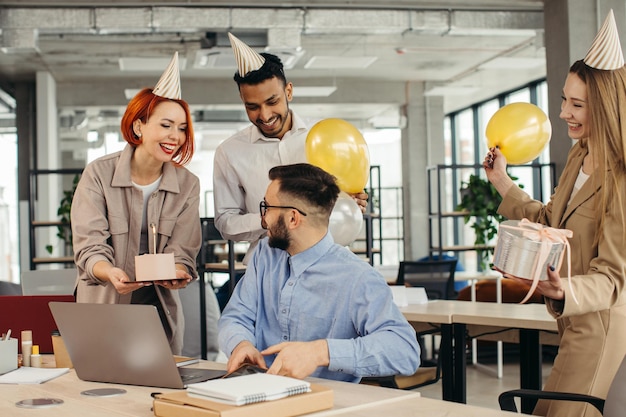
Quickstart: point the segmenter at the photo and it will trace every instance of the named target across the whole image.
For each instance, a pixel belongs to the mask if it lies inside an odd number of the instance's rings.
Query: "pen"
[[[9,328],[3,340],[7,341],[8,340],[10,339],[11,332],[11,328],[10,330]]]

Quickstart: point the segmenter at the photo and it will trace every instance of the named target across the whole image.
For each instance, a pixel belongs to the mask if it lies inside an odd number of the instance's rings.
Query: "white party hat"
[[[624,67],[624,59],[613,11],[611,9],[598,33],[584,59],[585,64],[590,67],[602,70],[615,70]]]
[[[265,62],[265,58],[252,49],[247,45],[229,32],[228,34],[238,67],[239,76],[244,77],[251,72],[260,69]]]
[[[178,57],[178,52],[175,52],[170,62],[153,90],[153,94],[162,97],[170,99],[181,99],[180,76]]]

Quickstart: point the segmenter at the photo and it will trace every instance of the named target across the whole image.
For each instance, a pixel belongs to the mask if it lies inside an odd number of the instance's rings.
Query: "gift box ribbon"
[[[573,236],[573,231],[566,229],[558,229],[545,226],[541,224],[532,222],[525,218],[519,221],[517,226],[506,225],[502,224],[500,227],[521,231],[523,237],[542,243],[534,266],[533,281],[528,292],[520,304],[526,303],[534,292],[538,284],[542,271],[541,269],[545,263],[550,253],[552,243],[560,243],[564,245],[567,259],[567,275],[568,281],[571,277],[571,256],[570,247],[568,239]],[[570,292],[574,301],[578,304],[578,301],[574,293],[573,288],[570,281]],[[561,268],[563,257],[559,257],[559,263],[556,267],[557,271]]]

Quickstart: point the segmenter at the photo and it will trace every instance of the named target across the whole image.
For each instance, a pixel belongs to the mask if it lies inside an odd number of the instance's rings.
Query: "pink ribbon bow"
[[[571,279],[571,258],[570,247],[568,239],[573,236],[573,231],[566,229],[559,229],[548,227],[538,223],[534,223],[525,218],[519,221],[518,226],[504,225],[500,227],[522,231],[522,236],[541,243],[541,247],[538,256],[535,260],[533,267],[534,271],[533,276],[533,281],[529,290],[524,298],[519,304],[525,303],[535,291],[542,273],[542,269],[550,253],[551,244],[556,243],[562,243],[565,247],[565,252],[567,256],[567,269],[568,271],[567,278]],[[578,304],[578,301],[574,293],[571,282],[569,286],[573,300]],[[561,256],[555,269],[560,270],[564,258]]]

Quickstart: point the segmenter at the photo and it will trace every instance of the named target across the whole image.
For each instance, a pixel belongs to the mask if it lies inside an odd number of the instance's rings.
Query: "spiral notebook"
[[[187,392],[190,396],[198,397],[231,405],[241,405],[274,400],[311,391],[310,382],[288,377],[263,373],[257,373],[248,375],[212,380],[188,385]]]

